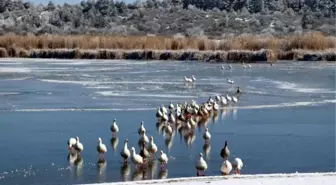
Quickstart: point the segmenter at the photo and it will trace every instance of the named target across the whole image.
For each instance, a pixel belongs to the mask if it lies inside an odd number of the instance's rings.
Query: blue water
[[[244,163],[242,174],[305,172],[324,172],[335,171],[335,64],[301,62],[303,63],[281,62],[272,67],[265,64],[252,64],[252,68],[245,68],[235,63],[231,71],[221,69],[221,64],[194,62],[94,61],[26,60],[8,61],[2,60],[0,66],[0,184],[71,184],[196,176],[195,164],[201,151],[209,165],[205,175],[220,175],[221,160],[219,153],[227,139],[231,152],[230,161],[235,157],[241,157]],[[204,125],[197,128],[193,139],[182,136],[177,131],[171,140],[166,140],[156,123],[155,110],[159,105],[195,100],[199,102],[206,101],[208,97],[218,94],[233,94],[239,85],[244,91],[237,104],[219,112],[217,116],[209,119],[206,123],[212,135],[210,152],[206,153],[203,149],[204,141],[202,137]],[[157,161],[150,165],[146,171],[135,170],[132,163],[124,167],[120,153],[124,139],[129,138],[129,147],[134,146],[139,153],[137,130],[143,120],[149,136],[154,136],[155,143],[170,157],[166,171],[161,171]],[[70,163],[67,159],[68,150],[66,144],[67,138],[78,136],[85,147],[78,165]],[[96,149],[98,136],[108,147],[105,166],[97,166],[98,156]],[[119,126],[118,141],[111,143],[110,125],[115,117]],[[183,76],[195,75],[197,79],[196,84],[192,86],[184,84]],[[232,87],[226,81],[227,77],[233,79],[235,83]],[[187,146],[187,140],[192,144]]]

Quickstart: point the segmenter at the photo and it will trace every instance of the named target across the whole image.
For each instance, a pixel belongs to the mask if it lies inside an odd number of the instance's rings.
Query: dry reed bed
[[[45,58],[90,59],[123,59],[146,60],[194,60],[217,61],[239,61],[247,62],[266,61],[273,62],[277,60],[313,60],[318,61],[322,60],[335,61],[336,52],[336,37],[327,37],[317,32],[311,32],[300,35],[296,35],[279,38],[268,36],[261,36],[245,35],[219,40],[211,40],[204,37],[189,37],[191,38],[179,37],[145,36],[92,36],[88,35],[78,36],[59,36],[55,35],[33,36],[21,36],[9,34],[0,37],[0,57]]]

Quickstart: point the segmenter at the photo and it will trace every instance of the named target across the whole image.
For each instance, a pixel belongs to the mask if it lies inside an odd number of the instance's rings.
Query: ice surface
[[[204,185],[208,184],[215,185],[221,185],[225,184],[236,185],[257,185],[261,184],[280,185],[329,185],[336,183],[336,173],[295,173],[293,174],[272,174],[262,175],[264,174],[256,175],[242,175],[240,176],[236,175],[224,177],[224,176],[203,177],[183,178],[176,178],[160,180],[153,180],[139,181],[127,182],[109,183],[89,184],[92,185],[117,185],[121,184],[126,185],[149,185],[153,184],[168,185]]]

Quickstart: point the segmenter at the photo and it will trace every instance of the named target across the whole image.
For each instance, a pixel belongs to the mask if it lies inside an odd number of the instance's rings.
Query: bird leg
[[[162,171],[165,167],[165,163],[161,163],[161,166],[160,167]]]
[[[238,173],[240,176],[240,169],[238,169]]]
[[[200,176],[199,170],[197,170],[197,176]]]
[[[237,174],[237,170],[234,170],[233,173],[236,174]]]

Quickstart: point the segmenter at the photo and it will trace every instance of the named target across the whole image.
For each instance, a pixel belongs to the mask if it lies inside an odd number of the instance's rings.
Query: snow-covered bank
[[[332,182],[336,182],[336,175],[335,171],[330,173],[305,173],[283,174],[272,174],[248,175],[244,175],[236,176],[238,175],[226,176],[214,176],[204,177],[182,178],[177,178],[158,180],[131,181],[129,182],[105,183],[93,184],[89,184],[92,185],[146,185],[156,184],[165,185],[207,185],[205,184],[218,185],[226,184],[235,185],[252,185],[263,184],[282,185],[286,184],[287,185],[328,185],[335,184]]]

